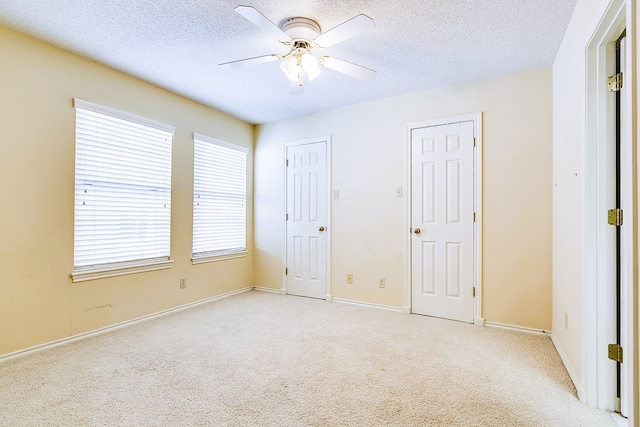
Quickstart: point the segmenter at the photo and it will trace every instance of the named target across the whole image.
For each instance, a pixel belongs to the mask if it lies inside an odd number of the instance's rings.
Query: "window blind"
[[[207,136],[194,133],[194,199],[193,222],[193,259],[244,252],[246,250],[246,174],[247,148],[221,141]]]
[[[74,254],[74,273],[88,270],[105,269],[167,261],[170,253],[171,187],[171,159],[173,128],[168,126],[84,101],[76,99],[76,154],[75,177]]]

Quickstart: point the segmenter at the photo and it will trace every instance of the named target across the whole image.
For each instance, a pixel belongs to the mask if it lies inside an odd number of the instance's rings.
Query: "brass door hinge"
[[[475,137],[473,139],[473,147],[476,147],[477,141]]]
[[[288,213],[286,213],[286,215],[285,220],[288,221],[289,217]]]
[[[289,166],[289,161],[290,160],[286,159],[286,166]]]
[[[474,211],[473,216],[473,222],[476,222],[476,214]]]
[[[620,91],[623,85],[623,75],[622,73],[618,73],[608,77],[608,91],[612,92],[616,92]]]
[[[474,286],[472,289],[472,295],[475,299],[476,295],[476,289]]]
[[[608,210],[608,223],[609,225],[620,226],[623,224],[623,210],[621,209],[612,209]]]
[[[619,363],[623,363],[623,348],[618,344],[609,344],[608,347],[608,358],[615,361]]]
[[[285,268],[285,275],[288,275],[288,268]]]

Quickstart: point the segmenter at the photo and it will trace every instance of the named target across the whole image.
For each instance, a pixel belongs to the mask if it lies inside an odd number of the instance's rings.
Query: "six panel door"
[[[411,214],[412,234],[412,312],[427,315],[472,323],[474,315],[473,306],[473,266],[474,176],[473,169],[474,125],[472,121],[413,129],[411,137],[412,181],[412,210]]]

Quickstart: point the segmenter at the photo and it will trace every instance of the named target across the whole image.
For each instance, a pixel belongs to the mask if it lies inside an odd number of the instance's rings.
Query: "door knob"
[[[414,232],[416,235],[420,235],[421,233],[421,232],[420,228],[416,228],[415,227]]]
[[[318,232],[322,232],[325,231],[325,227],[324,226],[320,226],[318,230],[320,231]]]

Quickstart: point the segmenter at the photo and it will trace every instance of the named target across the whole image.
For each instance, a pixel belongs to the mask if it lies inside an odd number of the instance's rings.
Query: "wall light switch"
[[[396,190],[396,197],[402,197],[403,195],[403,188],[401,187],[397,187]]]
[[[333,190],[333,199],[339,199],[339,190]]]

